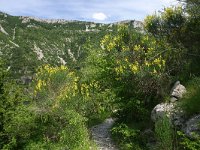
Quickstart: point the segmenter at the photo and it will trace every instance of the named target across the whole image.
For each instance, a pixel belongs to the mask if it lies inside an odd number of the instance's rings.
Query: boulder
[[[169,116],[170,111],[174,108],[174,104],[170,103],[163,103],[156,105],[152,111],[151,114],[151,118],[153,122],[156,122],[158,119],[163,118],[164,114],[165,115]]]
[[[169,101],[174,102],[177,100],[182,98],[184,96],[182,95],[186,93],[186,89],[181,83],[180,85],[180,81],[177,81],[174,85],[171,91],[171,95],[169,96],[171,96],[171,100]]]
[[[171,124],[179,128],[182,128],[184,123],[185,117],[184,112],[183,114],[183,110],[181,110],[178,106],[177,108],[175,103],[162,103],[157,105],[156,105],[152,111],[151,114],[151,118],[153,122],[156,122],[159,118],[163,118],[165,114],[170,120]]]
[[[191,118],[187,121],[186,120],[185,127],[183,129],[184,133],[189,137],[193,139],[195,139],[200,138],[200,114],[198,115],[197,115]]]

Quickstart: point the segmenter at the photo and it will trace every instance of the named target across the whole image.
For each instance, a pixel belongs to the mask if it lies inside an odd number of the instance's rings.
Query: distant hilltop
[[[76,20],[72,20],[58,19],[43,19],[35,17],[24,16],[20,16],[20,19],[22,19],[22,23],[26,23],[30,22],[31,19],[39,22],[49,23],[54,24],[52,23],[57,23],[64,24],[70,22],[80,22]]]

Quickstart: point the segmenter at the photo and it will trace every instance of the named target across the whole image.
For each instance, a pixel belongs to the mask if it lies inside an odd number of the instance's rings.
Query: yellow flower
[[[37,91],[38,90],[41,90],[42,82],[42,80],[38,80],[38,82],[36,86]]]
[[[139,69],[138,62],[135,62],[135,64],[130,64],[129,66],[131,70],[133,73],[137,73]]]
[[[135,51],[139,51],[141,48],[141,46],[139,45],[135,45],[134,48]]]
[[[60,69],[63,70],[65,70],[67,68],[63,65],[61,65]]]
[[[150,63],[146,61],[145,60],[145,65],[149,67],[150,65]]]

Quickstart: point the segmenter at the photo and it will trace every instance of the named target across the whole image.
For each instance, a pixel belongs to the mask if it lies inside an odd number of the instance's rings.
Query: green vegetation
[[[200,78],[194,78],[188,83],[187,88],[188,89],[187,93],[183,99],[180,104],[182,108],[186,111],[189,116],[196,114],[199,114],[200,112],[200,110],[198,106],[200,105]]]
[[[168,117],[166,116],[165,116],[159,120],[155,123],[155,131],[158,143],[157,142],[156,149],[159,150],[161,149],[166,150],[172,150],[173,148],[173,131],[172,126],[170,122]]]
[[[187,113],[189,117],[200,113],[200,78],[199,59],[200,55],[199,46],[200,32],[199,28],[200,22],[199,13],[200,9],[198,0],[186,0],[182,6],[166,8],[160,13],[156,13],[147,17],[144,22],[144,29],[134,28],[131,22],[122,25],[106,24],[98,24],[86,22],[79,22],[49,23],[29,18],[22,18],[0,13],[1,25],[6,32],[0,32],[0,134],[0,149],[32,149],[53,149],[87,150],[97,148],[90,138],[89,128],[110,116],[116,117],[117,121],[112,130],[113,138],[121,150],[147,150],[153,148],[157,149],[194,150],[199,149],[200,145],[198,140],[191,139],[171,126],[169,119],[165,117],[153,124],[150,120],[150,113],[154,106],[161,102],[169,95],[172,83],[178,80],[186,84],[188,92],[179,104]],[[21,82],[22,77],[30,77],[33,82]],[[154,129],[154,133],[146,133],[147,129]],[[153,137],[155,146],[150,145]]]
[[[179,131],[177,133],[180,138],[180,149],[182,149],[186,150],[184,149],[189,150],[196,150],[200,149],[200,139],[196,139],[196,140],[188,138],[185,134]]]

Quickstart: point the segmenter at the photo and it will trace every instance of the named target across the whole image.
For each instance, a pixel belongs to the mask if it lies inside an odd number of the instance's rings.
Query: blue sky
[[[107,23],[131,19],[139,20],[142,21],[147,14],[151,14],[158,10],[162,10],[164,6],[169,6],[176,3],[176,0],[0,0],[0,11],[5,12],[12,15],[19,16],[32,16],[42,18],[56,19],[79,20],[99,22]]]

